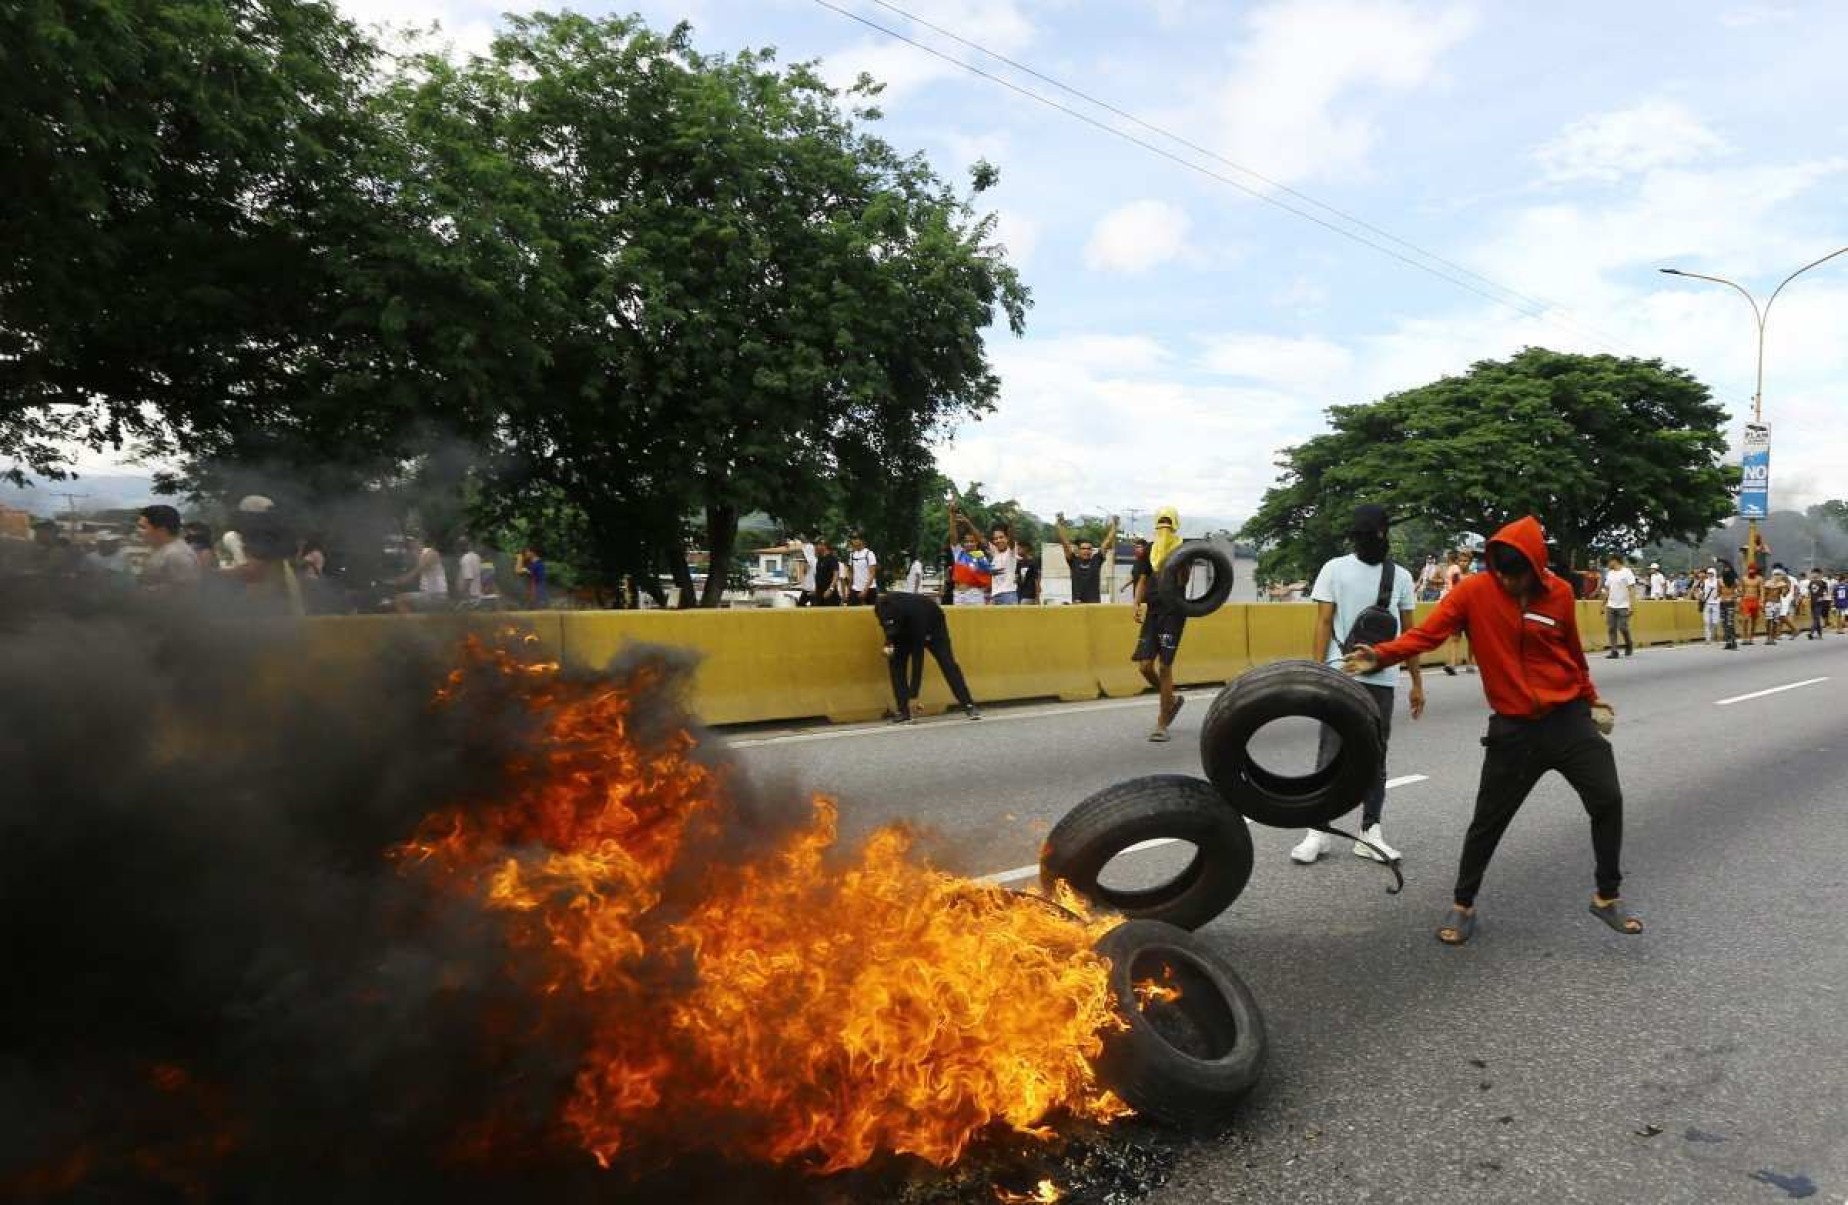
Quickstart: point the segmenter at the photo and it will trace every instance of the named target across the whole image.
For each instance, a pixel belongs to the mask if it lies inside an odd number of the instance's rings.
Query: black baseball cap
[[[1385,508],[1376,504],[1361,504],[1355,508],[1346,535],[1382,533],[1389,529],[1390,521]]]

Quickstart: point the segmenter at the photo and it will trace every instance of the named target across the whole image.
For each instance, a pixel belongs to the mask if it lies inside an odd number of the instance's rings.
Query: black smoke
[[[14,591],[0,598],[0,939],[7,982],[0,1004],[0,1198],[71,1200],[503,1200],[508,1183],[547,1184],[565,1200],[572,1185],[609,1184],[556,1127],[583,1044],[571,1005],[536,989],[539,972],[480,906],[426,882],[427,870],[388,855],[432,811],[495,799],[512,753],[533,739],[533,717],[512,700],[474,694],[460,706],[431,706],[455,655],[453,641],[421,638],[419,624],[381,627],[363,657],[333,656],[300,623],[218,618],[138,599],[49,608]]]

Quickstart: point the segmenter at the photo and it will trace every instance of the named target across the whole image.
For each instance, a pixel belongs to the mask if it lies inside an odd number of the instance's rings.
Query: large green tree
[[[761,509],[783,520],[821,513],[836,496],[880,529],[911,523],[930,470],[928,439],[947,424],[990,408],[998,388],[980,334],[998,315],[1018,332],[1029,298],[991,241],[992,222],[933,174],[926,163],[866,134],[809,66],[778,67],[768,51],[709,57],[694,50],[684,26],[662,36],[633,19],[593,19],[569,14],[513,18],[490,52],[459,65],[430,56],[394,92],[408,140],[429,156],[418,186],[466,245],[504,249],[521,263],[510,284],[523,303],[511,323],[543,353],[528,380],[502,398],[497,479],[507,497],[531,492],[570,499],[603,570],[649,580],[665,568],[693,595],[684,552],[690,540],[726,564],[743,514]],[[703,601],[716,604],[724,577],[712,575]]]
[[[1241,533],[1262,546],[1260,573],[1267,578],[1305,577],[1346,546],[1342,533],[1355,504],[1377,501],[1401,520],[1416,520],[1437,533],[1488,532],[1520,514],[1539,516],[1563,560],[1583,563],[1594,549],[1633,549],[1665,538],[1698,538],[1731,513],[1733,474],[1722,466],[1724,411],[1692,375],[1654,360],[1574,355],[1530,347],[1508,360],[1478,362],[1469,372],[1366,404],[1331,407],[1330,431],[1283,452],[1280,478]]]

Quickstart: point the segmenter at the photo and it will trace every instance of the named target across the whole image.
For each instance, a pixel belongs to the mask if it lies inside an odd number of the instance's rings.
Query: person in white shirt
[[[1330,665],[1341,667],[1348,635],[1361,613],[1380,604],[1382,578],[1389,579],[1386,607],[1404,633],[1415,624],[1413,578],[1406,568],[1389,564],[1389,516],[1381,506],[1366,503],[1355,509],[1348,533],[1355,552],[1324,563],[1309,594],[1317,606],[1313,655]],[[1376,779],[1362,800],[1362,836],[1366,843],[1356,842],[1352,852],[1365,859],[1380,860],[1382,851],[1387,859],[1398,859],[1399,853],[1385,843],[1381,823],[1386,790],[1384,747]],[[1379,710],[1383,737],[1389,737],[1398,681],[1397,665],[1358,677]],[[1311,864],[1328,850],[1330,835],[1311,829],[1289,855],[1293,862]],[[1421,718],[1426,701],[1417,657],[1405,663],[1411,680],[1408,702],[1412,719]],[[1339,737],[1322,725],[1317,764],[1324,764],[1339,754]]]
[[[425,612],[444,609],[449,603],[449,589],[446,570],[439,552],[427,542],[420,542],[411,568],[395,581],[400,586],[416,585],[414,590],[400,593],[394,599],[396,609],[401,613]]]
[[[850,538],[848,606],[871,605],[875,600],[877,592],[876,572],[878,561],[876,554],[867,546],[862,532],[853,532]]]
[[[463,551],[458,560],[458,589],[461,597],[468,601],[478,601],[483,597],[482,578],[482,559],[469,540],[462,540],[461,545]]]
[[[1613,555],[1608,560],[1609,567],[1604,580],[1604,596],[1609,650],[1606,655],[1607,659],[1618,659],[1619,636],[1624,647],[1623,657],[1633,655],[1633,642],[1630,626],[1630,618],[1637,586],[1636,574],[1625,565],[1620,557]]]
[[[923,570],[921,561],[909,550],[902,550],[899,555],[899,560],[907,566],[904,580],[903,591],[907,593],[918,594],[923,592]]]
[[[798,593],[797,606],[808,607],[816,605],[816,570],[817,554],[814,544],[807,540],[800,540],[797,545],[801,554],[801,571],[798,583]]]
[[[1662,572],[1658,563],[1651,563],[1647,598],[1659,600],[1668,598],[1668,585],[1666,577]]]

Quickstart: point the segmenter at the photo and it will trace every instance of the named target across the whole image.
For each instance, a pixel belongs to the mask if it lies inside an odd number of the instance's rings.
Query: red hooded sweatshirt
[[[1429,652],[1460,631],[1467,634],[1478,664],[1487,701],[1496,714],[1522,719],[1535,719],[1572,700],[1598,701],[1577,627],[1574,592],[1568,583],[1547,571],[1543,530],[1534,516],[1510,522],[1488,542],[1513,547],[1531,563],[1540,583],[1538,593],[1525,607],[1507,592],[1490,570],[1467,576],[1421,625],[1374,649],[1383,664],[1394,664]]]

